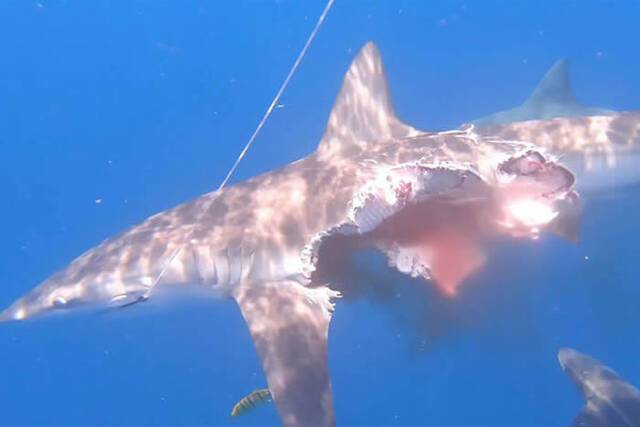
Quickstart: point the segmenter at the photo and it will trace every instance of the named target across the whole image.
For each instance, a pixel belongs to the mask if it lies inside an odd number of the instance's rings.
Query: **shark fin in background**
[[[378,143],[408,136],[417,133],[415,129],[401,122],[396,116],[389,91],[386,75],[379,50],[374,43],[369,42],[361,50],[352,63],[344,79],[342,87],[331,112],[325,132],[317,150],[325,155],[338,154],[349,154],[356,150],[365,150],[368,143]]]
[[[535,120],[545,120],[560,117],[580,117],[612,114],[614,111],[584,105],[577,100],[572,89],[568,61],[562,58],[554,63],[541,80],[527,100],[522,104],[513,108],[500,111],[470,122],[477,126],[484,126],[505,124]]]
[[[640,391],[620,377],[616,372],[591,357],[569,348],[563,348],[558,353],[558,359],[561,366],[580,391],[586,403],[573,422],[572,427],[640,427]]]
[[[328,352],[327,348],[328,328],[333,308],[331,298],[338,294],[326,287],[308,288],[294,281],[285,281],[241,287],[236,293],[235,297],[250,331],[264,371],[272,396],[285,427],[330,427],[335,425],[330,382],[328,370]]]
[[[554,103],[561,104],[578,104],[571,86],[568,63],[566,59],[560,59],[554,63],[552,67],[548,70],[525,103],[530,105]]]

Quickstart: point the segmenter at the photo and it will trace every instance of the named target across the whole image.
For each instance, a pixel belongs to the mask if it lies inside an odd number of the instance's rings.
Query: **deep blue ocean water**
[[[324,1],[156,1],[5,0],[0,3],[0,190],[0,305],[4,307],[89,247],[150,215],[217,187],[271,100],[324,6]],[[583,402],[554,359],[559,346],[572,346],[604,361],[640,386],[640,283],[637,278],[640,187],[630,187],[588,205],[584,213],[582,242],[577,246],[548,235],[535,242],[511,243],[493,247],[491,263],[464,286],[467,291],[456,303],[436,298],[423,304],[385,306],[373,300],[339,304],[330,329],[330,361],[338,426],[568,426]],[[620,110],[640,108],[640,3],[636,1],[360,1],[338,0],[281,103],[234,178],[235,182],[301,158],[315,148],[349,62],[365,41],[374,40],[382,51],[399,117],[417,127],[432,130],[452,129],[462,122],[521,103],[554,60],[566,56],[571,62],[575,92],[584,103]],[[233,302],[206,300],[153,309],[141,307],[118,313],[89,313],[0,325],[0,426],[276,426],[279,418],[269,404],[238,420],[228,416],[235,400],[265,383],[249,334]],[[423,330],[409,327],[419,315],[425,318]]]

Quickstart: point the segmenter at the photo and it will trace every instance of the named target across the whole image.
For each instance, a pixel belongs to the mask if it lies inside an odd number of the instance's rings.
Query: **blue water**
[[[154,213],[217,187],[276,91],[325,3],[321,1],[159,1],[5,0],[0,3],[0,190],[0,306],[5,306],[87,248]],[[636,186],[586,207],[582,242],[576,246],[552,237],[493,248],[492,263],[465,286],[468,291],[456,304],[436,299],[402,309],[365,301],[339,305],[331,325],[330,362],[338,426],[568,426],[583,402],[554,359],[559,346],[572,346],[605,361],[632,382],[640,386],[640,283],[637,278],[640,189]],[[418,128],[438,130],[520,103],[555,59],[570,57],[577,96],[588,104],[626,111],[640,107],[639,3],[635,1],[384,1],[338,0],[278,109],[235,176],[235,182],[282,165],[309,153],[316,145],[348,64],[363,43],[374,39],[382,51],[399,116]],[[152,310],[144,307],[114,314],[80,314],[0,326],[0,426],[274,426],[279,424],[274,407],[268,405],[238,420],[228,418],[234,401],[266,383],[238,309],[230,302],[201,301]],[[423,330],[408,326],[423,315]]]

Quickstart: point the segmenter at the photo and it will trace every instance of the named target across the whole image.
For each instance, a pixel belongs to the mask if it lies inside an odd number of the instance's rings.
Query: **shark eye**
[[[53,306],[56,308],[62,308],[66,306],[68,302],[64,297],[60,296],[54,296],[52,302],[53,300]]]

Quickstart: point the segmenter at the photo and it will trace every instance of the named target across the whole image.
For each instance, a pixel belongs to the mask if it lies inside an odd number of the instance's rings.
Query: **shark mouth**
[[[375,176],[355,198],[347,221],[318,235],[302,253],[306,276],[314,283],[331,281],[330,266],[349,251],[363,247],[374,247],[386,254],[390,266],[408,275],[431,280],[445,296],[456,296],[460,283],[485,264],[486,258],[483,246],[484,241],[503,235],[519,238],[537,239],[542,231],[551,230],[563,234],[562,227],[571,219],[577,217],[577,194],[573,191],[574,175],[567,169],[547,159],[539,152],[530,150],[498,164],[493,177],[486,179],[470,168],[461,168],[450,165],[426,165],[415,163],[380,169]]]

